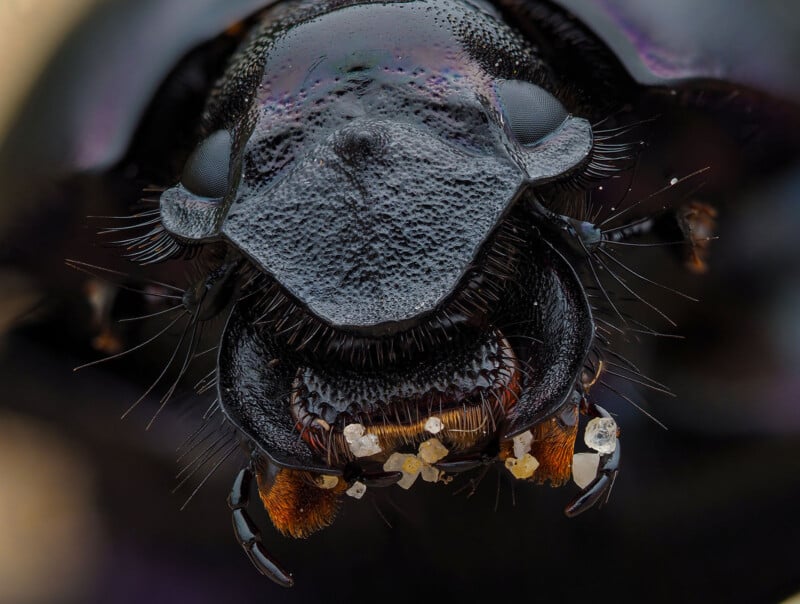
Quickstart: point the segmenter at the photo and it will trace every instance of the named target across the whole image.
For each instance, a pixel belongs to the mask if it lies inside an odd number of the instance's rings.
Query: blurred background
[[[497,472],[489,472],[472,498],[457,492],[464,479],[446,488],[420,484],[409,492],[391,488],[345,504],[334,526],[304,542],[279,537],[257,506],[251,507],[270,550],[295,574],[296,588],[284,592],[255,573],[233,538],[225,499],[241,458],[234,457],[213,474],[184,512],[178,509],[204,476],[201,470],[174,493],[180,445],[195,429],[208,404],[189,389],[210,367],[206,358],[150,430],[145,430],[168,380],[121,422],[120,415],[150,386],[174,348],[175,333],[134,354],[74,373],[73,368],[143,341],[167,325],[163,318],[120,324],[118,319],[164,310],[164,290],[141,282],[143,274],[182,286],[187,268],[180,261],[144,271],[126,262],[95,233],[110,223],[86,218],[91,215],[126,215],[148,185],[174,175],[203,99],[197,97],[235,43],[235,29],[207,44],[203,53],[185,54],[252,10],[256,2],[169,2],[8,0],[0,4],[0,466],[0,603],[304,602],[369,598],[387,602],[446,598],[475,602],[523,597],[537,601],[781,602],[800,592],[798,501],[800,496],[800,147],[796,100],[800,10],[785,3],[724,3],[726,20],[720,21],[720,2],[693,11],[675,10],[670,20],[657,11],[660,38],[680,30],[684,57],[692,52],[692,75],[716,57],[714,76],[731,63],[746,66],[728,78],[770,92],[766,95],[730,85],[698,83],[636,96],[637,116],[660,116],[635,135],[647,140],[632,186],[634,199],[708,165],[701,190],[691,184],[653,200],[650,209],[690,199],[716,205],[720,239],[712,245],[707,275],[691,275],[671,249],[640,250],[623,258],[640,272],[701,299],[695,304],[654,288],[643,291],[676,321],[683,339],[646,337],[619,346],[646,374],[671,386],[674,400],[621,382],[614,384],[669,426],[667,432],[619,397],[598,395],[622,426],[623,465],[609,504],[570,521],[561,511],[578,489],[515,486]],[[120,289],[64,266],[68,257],[124,272],[121,282],[145,294]],[[692,48],[689,31],[716,31],[709,49]],[[627,3],[566,3],[589,12],[605,5],[619,18]],[[626,24],[646,32],[647,11],[637,10]],[[612,203],[618,193],[612,185],[593,194]],[[666,331],[667,327],[641,309],[642,319]],[[167,108],[189,107],[180,117]]]

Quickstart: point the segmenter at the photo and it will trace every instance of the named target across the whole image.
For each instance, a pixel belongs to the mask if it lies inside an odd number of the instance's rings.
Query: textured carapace
[[[528,368],[512,413],[495,419],[497,436],[511,436],[557,410],[568,399],[591,343],[592,324],[586,299],[573,269],[541,234],[552,219],[528,192],[580,169],[589,163],[593,140],[590,124],[561,104],[549,69],[533,48],[486,6],[460,2],[332,3],[312,3],[266,17],[246,41],[209,101],[204,118],[203,137],[187,163],[181,183],[161,195],[161,219],[168,232],[186,242],[224,241],[260,273],[265,296],[236,305],[223,338],[219,372],[221,405],[228,415],[270,459],[286,466],[321,469],[331,465],[312,438],[297,439],[298,414],[287,413],[286,393],[309,388],[301,376],[311,367],[327,373],[327,408],[311,412],[302,396],[297,404],[307,428],[318,416],[335,431],[354,421],[379,422],[414,398],[415,406],[459,407],[468,397],[481,402],[475,377],[456,393],[447,393],[458,371],[474,365],[489,325],[505,338],[501,322],[524,324],[509,335],[529,338],[516,352]]]

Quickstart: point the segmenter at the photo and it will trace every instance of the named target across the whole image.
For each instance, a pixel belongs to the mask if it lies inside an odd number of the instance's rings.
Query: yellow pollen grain
[[[513,457],[508,457],[505,462],[505,466],[516,479],[526,479],[532,477],[536,470],[540,465],[537,459],[530,454],[527,453],[518,459]]]
[[[419,457],[424,461],[430,464],[433,464],[447,456],[449,451],[437,438],[432,438],[420,444],[419,449]]]
[[[422,463],[420,459],[414,456],[409,456],[403,461],[402,472],[409,474],[414,474],[418,473],[421,469]]]
[[[315,481],[316,485],[322,489],[326,489],[327,490],[332,489],[338,486],[339,480],[338,476],[321,474],[315,477]]]

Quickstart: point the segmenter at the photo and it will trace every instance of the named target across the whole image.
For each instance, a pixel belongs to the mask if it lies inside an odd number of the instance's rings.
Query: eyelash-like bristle
[[[122,221],[122,225],[105,227],[98,232],[99,236],[115,236],[123,238],[110,241],[110,245],[124,249],[123,257],[142,266],[155,264],[175,259],[191,259],[195,257],[202,246],[190,245],[176,239],[163,227],[160,217],[159,201],[158,197],[143,197],[138,201],[137,208],[148,208],[127,216],[98,216],[90,217],[107,220]],[[144,190],[145,195],[163,192],[162,188],[149,187]]]

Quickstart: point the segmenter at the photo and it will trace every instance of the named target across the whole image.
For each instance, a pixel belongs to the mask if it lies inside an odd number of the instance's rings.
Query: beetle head
[[[239,302],[230,317],[219,356],[220,399],[227,414],[271,459],[297,467],[327,467],[350,453],[331,450],[329,431],[326,460],[313,436],[299,440],[313,422],[335,432],[351,422],[389,426],[413,440],[411,424],[437,406],[441,412],[476,404],[482,437],[463,441],[463,449],[512,434],[557,411],[570,394],[591,342],[591,315],[577,276],[555,247],[541,236],[549,218],[529,192],[584,165],[592,149],[592,131],[587,121],[571,116],[554,94],[548,70],[529,45],[483,8],[455,2],[407,2],[369,5],[318,4],[286,20],[275,14],[242,48],[208,103],[202,140],[187,161],[181,183],[161,195],[163,227],[179,239],[192,242],[223,240],[255,269],[262,294]],[[516,322],[527,326],[507,335],[504,325]]]

